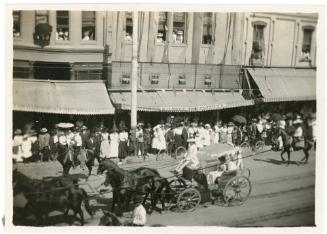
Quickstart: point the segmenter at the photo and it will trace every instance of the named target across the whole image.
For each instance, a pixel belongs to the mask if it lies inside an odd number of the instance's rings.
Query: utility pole
[[[132,136],[136,143],[136,135],[137,115],[137,83],[138,79],[137,75],[138,63],[138,12],[134,10],[133,15],[133,34],[132,55],[132,64],[131,85],[131,128],[133,133]],[[135,152],[136,154],[136,149]]]

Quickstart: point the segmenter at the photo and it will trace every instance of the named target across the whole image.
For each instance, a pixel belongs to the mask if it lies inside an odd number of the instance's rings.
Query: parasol
[[[60,128],[70,128],[74,127],[74,124],[70,123],[59,123],[57,126]]]
[[[238,123],[241,124],[246,124],[247,122],[246,118],[240,115],[236,115],[232,117],[232,119],[233,121]]]
[[[271,118],[272,120],[276,122],[282,119],[282,115],[278,113],[274,113]]]

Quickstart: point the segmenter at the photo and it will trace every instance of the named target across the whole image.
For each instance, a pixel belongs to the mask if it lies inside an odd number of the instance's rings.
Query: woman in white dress
[[[211,143],[211,134],[212,130],[209,124],[207,124],[206,123],[205,128],[203,131],[203,135],[204,139],[203,144],[204,148],[206,146],[209,146]]]
[[[13,143],[12,148],[13,146],[13,158],[15,162],[22,162],[23,160],[23,155],[22,148],[23,138],[21,129],[16,129],[14,133]]]
[[[101,159],[110,158],[110,147],[109,138],[109,134],[106,128],[105,127],[102,131],[101,136],[100,154]]]
[[[34,144],[37,140],[37,138],[34,133],[35,132],[24,135],[22,145],[23,158],[24,162],[29,161],[33,155],[32,150],[32,144]]]
[[[166,144],[165,135],[162,124],[158,129],[157,127],[158,131],[157,129],[158,135],[158,143],[157,147],[159,151],[161,150],[165,150],[166,148]]]
[[[116,128],[115,127],[109,132],[111,132],[109,136],[110,140],[110,154],[109,158],[118,158],[118,154],[119,140],[119,135]]]
[[[152,148],[155,154],[158,153],[159,145],[159,139],[158,130],[160,126],[158,125],[153,128],[154,136],[152,140]]]

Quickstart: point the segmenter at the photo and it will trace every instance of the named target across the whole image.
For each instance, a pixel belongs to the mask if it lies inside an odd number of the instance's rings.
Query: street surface
[[[244,166],[251,170],[252,191],[250,197],[242,206],[228,207],[217,204],[213,205],[209,202],[201,204],[199,208],[192,212],[181,213],[169,211],[166,211],[161,214],[155,211],[147,217],[147,226],[233,226],[263,226],[267,227],[272,226],[315,226],[315,154],[312,150],[310,153],[309,163],[305,165],[296,165],[295,162],[289,166],[281,163],[280,152],[269,151],[244,159]],[[170,177],[173,175],[169,172],[178,162],[170,157],[160,161],[156,161],[154,156],[151,156],[145,160],[137,158],[128,158],[126,162],[121,166],[125,169],[133,169],[141,166],[145,166],[157,169],[163,177]],[[52,162],[48,163],[33,163],[24,165],[20,163],[18,170],[31,177],[39,179],[48,176],[60,176],[62,173],[62,168],[58,162]],[[97,209],[93,219],[85,212],[85,225],[98,225],[100,217],[103,215],[101,208],[107,209],[110,206],[111,194],[107,193],[102,195],[104,204],[91,200],[92,205]],[[80,179],[81,186],[91,195],[96,194],[96,190],[104,180],[104,175],[96,175],[96,167],[94,167],[92,174],[87,181],[84,179]],[[69,225],[58,218],[62,214],[58,212],[53,212],[52,216],[54,217],[53,224],[58,226]],[[292,152],[292,161],[299,161],[303,156],[303,151]],[[78,168],[69,172],[76,175],[87,173]],[[243,152],[243,157],[250,154],[246,152]],[[74,224],[80,225],[76,221]]]

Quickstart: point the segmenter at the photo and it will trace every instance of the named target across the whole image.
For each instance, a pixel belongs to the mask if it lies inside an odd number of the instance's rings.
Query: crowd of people
[[[296,139],[301,139],[306,135],[316,141],[315,119],[311,118],[307,121],[303,120],[300,115],[291,116],[281,115],[280,120],[273,120],[272,115],[259,115],[259,118],[253,118],[249,121],[241,123],[234,121],[224,122],[218,121],[212,125],[197,120],[191,121],[184,119],[171,116],[165,122],[161,121],[156,126],[140,121],[137,125],[136,130],[128,130],[123,121],[119,123],[117,128],[115,123],[110,130],[101,122],[97,128],[90,129],[81,122],[76,123],[74,127],[66,128],[62,128],[58,124],[50,131],[43,127],[38,132],[32,128],[24,131],[20,129],[14,130],[13,145],[13,157],[16,162],[43,161],[55,160],[61,150],[68,148],[74,150],[74,159],[78,158],[82,148],[83,149],[91,150],[99,161],[104,158],[116,159],[120,162],[129,155],[135,155],[145,158],[151,154],[155,154],[162,150],[166,150],[171,153],[176,149],[181,146],[188,149],[188,139],[194,139],[194,143],[197,149],[213,144],[221,143],[238,146],[245,141],[253,142],[259,139],[263,140],[267,145],[272,144],[274,140],[272,132],[274,128],[281,128]],[[278,148],[283,149],[283,142],[281,136],[277,141]]]

